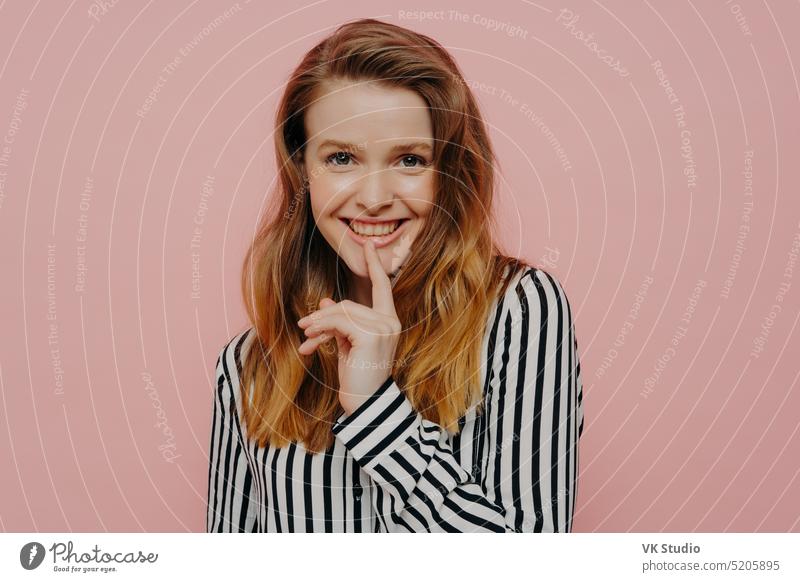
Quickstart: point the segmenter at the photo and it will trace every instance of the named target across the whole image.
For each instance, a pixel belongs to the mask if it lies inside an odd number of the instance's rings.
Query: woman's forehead
[[[309,141],[339,140],[368,147],[392,147],[399,140],[432,138],[430,114],[427,105],[420,95],[409,89],[364,84],[350,83],[331,87],[309,106],[305,118]]]

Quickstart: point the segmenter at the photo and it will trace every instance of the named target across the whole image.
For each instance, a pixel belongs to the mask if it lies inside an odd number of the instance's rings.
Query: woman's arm
[[[373,497],[386,531],[484,531],[571,532],[577,480],[578,442],[583,426],[582,387],[575,335],[570,306],[560,282],[540,269],[528,269],[515,287],[509,288],[498,311],[503,315],[488,349],[491,369],[484,415],[476,420],[476,456],[473,471],[466,471],[455,457],[444,429],[415,412],[392,376],[387,379],[373,395],[349,416],[341,415],[332,429],[376,484],[380,494]]]
[[[217,384],[213,407],[209,462],[206,532],[256,532],[256,504],[250,499],[254,494],[252,475],[247,459],[234,389],[238,390],[238,371],[235,358],[248,334],[244,333],[227,344],[222,350],[216,363],[216,376]],[[234,375],[232,383],[231,371]]]

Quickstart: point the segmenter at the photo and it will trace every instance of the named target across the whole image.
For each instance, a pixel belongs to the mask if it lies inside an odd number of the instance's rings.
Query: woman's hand
[[[325,297],[320,302],[320,309],[298,320],[298,325],[305,330],[306,339],[297,350],[304,355],[311,354],[322,344],[335,336],[338,349],[339,399],[344,410],[349,415],[377,390],[392,373],[393,361],[401,329],[394,305],[391,282],[384,271],[372,242],[368,240],[363,246],[367,266],[372,285],[372,308],[349,300],[337,302]]]

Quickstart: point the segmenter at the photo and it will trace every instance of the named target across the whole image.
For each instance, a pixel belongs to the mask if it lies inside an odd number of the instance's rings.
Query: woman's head
[[[313,231],[307,235],[319,242],[322,237],[356,275],[366,277],[363,260],[354,244],[348,244],[347,231],[334,217],[400,217],[415,218],[403,227],[409,236],[378,252],[389,273],[394,249],[416,239],[409,261],[426,270],[444,252],[457,256],[474,248],[490,214],[493,154],[485,127],[472,94],[450,54],[433,39],[393,24],[367,19],[345,24],[307,53],[288,83],[276,117],[275,141],[279,167],[289,192],[301,191],[312,220],[304,225]],[[331,137],[355,147],[348,155],[338,154],[330,166],[321,165],[319,147]],[[391,151],[393,146],[417,141],[431,146],[431,150]],[[399,155],[421,155],[429,165],[423,170],[406,168],[414,163]],[[329,146],[325,156],[345,149]],[[284,199],[287,212],[292,200]]]
[[[483,326],[498,282],[507,265],[519,266],[516,260],[499,254],[493,242],[493,151],[477,105],[454,60],[440,44],[428,37],[395,25],[371,19],[345,23],[307,53],[289,79],[276,114],[275,147],[279,180],[275,191],[278,213],[264,221],[245,259],[242,286],[248,312],[261,345],[247,355],[244,375],[255,379],[253,409],[244,413],[252,437],[275,444],[302,437],[312,451],[331,441],[330,424],[338,410],[336,353],[319,349],[310,356],[300,356],[295,349],[304,339],[295,321],[317,306],[326,295],[337,301],[350,296],[368,279],[360,244],[343,219],[407,220],[379,252],[386,273],[393,273],[404,262],[393,288],[396,310],[404,327],[392,372],[416,408],[428,418],[454,429],[458,418],[480,394],[479,355]]]
[[[362,246],[368,236],[374,241],[386,273],[394,273],[401,265],[434,205],[435,169],[433,162],[434,143],[431,117],[424,99],[413,90],[372,81],[352,81],[336,79],[324,82],[317,92],[318,96],[306,112],[304,124],[307,136],[303,156],[303,166],[309,189],[311,211],[319,233],[344,262],[356,278],[368,286],[369,282]]]

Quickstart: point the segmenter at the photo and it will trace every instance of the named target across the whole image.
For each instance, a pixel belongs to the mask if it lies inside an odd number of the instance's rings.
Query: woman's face
[[[407,89],[382,87],[373,83],[339,81],[326,84],[321,97],[308,108],[305,117],[305,127],[308,138],[304,155],[304,165],[309,184],[312,213],[319,231],[356,277],[369,278],[362,246],[368,238],[373,239],[386,274],[394,273],[409,254],[411,245],[431,210],[434,198],[433,133],[427,103],[415,92]]]

